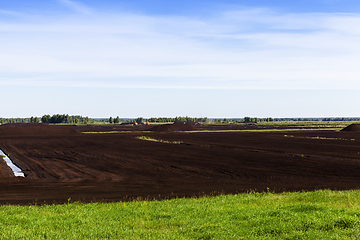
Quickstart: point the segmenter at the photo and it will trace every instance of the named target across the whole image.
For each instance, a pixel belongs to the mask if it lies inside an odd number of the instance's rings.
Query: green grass
[[[271,126],[275,125],[284,126],[295,126],[293,125],[300,126],[346,126],[355,123],[360,123],[356,121],[328,121],[330,122],[324,121],[277,121],[275,122],[264,122],[250,123],[233,123],[231,124],[244,125],[258,125]]]
[[[113,134],[117,133],[118,134],[127,134],[142,133],[149,133],[152,131],[107,131],[99,132],[101,131],[97,132],[95,131],[93,132],[83,132],[81,133],[88,134],[109,134],[109,133]]]
[[[296,131],[317,131],[322,130],[339,131],[343,129],[344,128],[313,128],[309,129],[299,128],[293,128],[289,129],[261,129],[243,130],[200,130],[184,131],[190,133],[210,132],[271,132]]]
[[[340,138],[333,138],[318,136],[314,137],[295,137],[298,138],[305,138],[309,139],[322,140],[337,140],[350,141],[354,141],[357,139],[350,138],[352,139]],[[284,137],[289,137],[294,138],[294,135],[284,135]]]
[[[98,131],[100,132],[92,131],[94,132],[83,132],[81,133],[88,134],[101,134],[116,133],[131,133],[131,131],[106,131],[102,132]]]
[[[342,128],[314,128],[310,129],[298,128],[293,128],[289,129],[263,129],[243,130],[196,130],[186,131],[182,131],[180,132],[195,133],[202,132],[200,133],[211,132],[271,132],[290,131],[312,131],[325,130],[329,130],[338,131],[344,129]],[[121,134],[132,134],[137,133],[135,134],[142,133],[151,133],[151,131],[106,131],[104,132],[83,132],[81,133],[88,134],[110,134],[108,133],[116,134],[114,133]]]
[[[162,143],[175,144],[180,144],[183,142],[179,141],[168,141],[160,139],[156,139],[145,136],[137,136],[139,137],[135,137],[138,139],[148,141],[158,142]]]
[[[73,203],[61,205],[27,206],[0,206],[0,239],[7,239],[360,239],[360,191],[325,191],[273,194],[275,193],[253,193],[212,197],[167,200],[163,201],[143,201],[108,203],[95,203],[89,204]]]

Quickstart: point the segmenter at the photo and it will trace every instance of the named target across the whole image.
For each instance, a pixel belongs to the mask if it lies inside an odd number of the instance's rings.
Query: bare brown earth
[[[360,132],[360,124],[352,124],[348,126],[341,130],[344,131],[349,131],[356,132]]]
[[[54,126],[39,124],[10,124],[0,126],[0,147],[26,174],[26,178],[14,177],[4,162],[0,162],[0,204],[42,204],[63,203],[69,200],[86,202],[99,201],[127,201],[138,197],[159,199],[217,193],[236,193],[254,190],[259,191],[308,191],[320,189],[360,189],[360,133],[356,131],[309,130],[303,131],[241,132],[197,132],[149,131],[153,126],[140,125],[74,126]],[[199,130],[252,129],[265,128],[260,126],[228,125],[190,126]],[[181,144],[147,141],[135,138],[139,136],[145,136],[170,142],[182,142]],[[110,132],[108,133],[81,133],[83,132]],[[271,126],[266,128],[285,128],[278,126]]]

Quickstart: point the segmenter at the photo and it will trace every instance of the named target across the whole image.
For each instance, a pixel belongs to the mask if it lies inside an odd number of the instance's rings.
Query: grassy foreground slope
[[[360,191],[325,191],[273,194],[275,193],[254,193],[185,199],[177,199],[162,201],[143,201],[108,203],[94,203],[90,204],[72,203],[61,205],[27,206],[0,206],[0,239],[7,239],[358,239],[360,235]]]

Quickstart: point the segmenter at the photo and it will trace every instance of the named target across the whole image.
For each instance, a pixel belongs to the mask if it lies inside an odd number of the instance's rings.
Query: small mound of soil
[[[163,125],[159,125],[151,128],[150,131],[163,132],[181,131],[189,131],[196,130],[196,129],[192,124],[186,123],[180,122],[182,123],[167,124]]]
[[[129,122],[125,122],[127,123],[122,123],[119,125],[133,125],[133,123]]]
[[[358,132],[360,131],[360,124],[352,124],[348,126],[341,130],[341,131],[345,131]]]
[[[76,134],[79,132],[66,126],[56,126],[47,124],[37,123],[16,123],[14,124],[5,124],[0,126],[0,136],[36,136],[59,135],[71,135]]]

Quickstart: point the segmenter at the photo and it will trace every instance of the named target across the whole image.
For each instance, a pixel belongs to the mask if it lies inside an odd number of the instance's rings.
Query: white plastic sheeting
[[[1,150],[0,149],[0,154],[5,161],[8,166],[10,167],[13,172],[16,178],[17,177],[25,177],[25,176],[21,169],[14,164],[10,159],[9,157],[5,155],[5,153]]]

